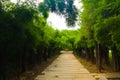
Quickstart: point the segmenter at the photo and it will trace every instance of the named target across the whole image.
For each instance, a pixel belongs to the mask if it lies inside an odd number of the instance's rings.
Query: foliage
[[[76,21],[77,21],[77,15],[78,13],[76,8],[74,4],[73,5],[74,1],[75,0],[44,0],[44,2],[39,4],[39,10],[41,10],[39,11],[44,10],[43,13],[44,16],[47,15],[48,10],[52,12],[54,12],[60,15],[64,15],[66,19],[67,25],[70,26],[74,26]]]
[[[119,30],[119,19],[117,18],[119,14],[119,8],[120,10],[119,4],[120,6],[120,1],[116,0],[115,1],[101,0],[97,1],[99,0],[91,0],[93,1],[87,0],[82,0],[84,10],[83,11],[80,17],[81,17],[80,19],[82,22],[82,26],[81,29],[83,30],[79,32],[81,32],[81,36],[82,34],[87,40],[86,39],[88,47],[93,46],[96,42],[97,40],[97,42],[110,47],[111,46],[113,46],[115,44],[113,40],[113,34],[115,34],[119,36],[118,33],[120,32],[115,32]],[[118,40],[117,37],[116,40]],[[114,27],[117,26],[116,28]],[[114,30],[116,31],[113,31]]]
[[[74,40],[76,37],[77,32],[75,31],[69,30],[71,31],[65,30],[61,31],[57,30],[54,30],[51,26],[47,24],[46,20],[48,16],[48,8],[45,8],[45,6],[42,2],[39,6],[39,12],[37,8],[33,7],[30,5],[26,5],[26,3],[20,4],[16,4],[9,2],[6,3],[0,3],[0,44],[0,62],[2,66],[0,66],[0,79],[3,79],[8,78],[5,80],[9,80],[10,77],[17,76],[21,74],[21,73],[34,66],[35,64],[40,63],[47,60],[47,58],[56,54],[56,52],[59,53],[58,51],[67,47],[68,48],[73,49],[73,46]],[[43,9],[44,7],[44,11]]]
[[[119,25],[120,16],[119,18],[120,12],[120,1],[118,0],[80,0],[82,1],[84,10],[83,11],[80,16],[81,24],[82,24],[81,26],[80,35],[81,33],[81,37],[78,42],[80,45],[82,40],[85,41],[81,44],[86,44],[86,46],[82,46],[82,48],[86,48],[87,54],[88,52],[87,57],[89,57],[90,59],[91,55],[94,57],[94,55],[90,54],[89,56],[89,49],[94,50],[91,48],[96,48],[96,60],[99,70],[101,66],[102,68],[102,60],[106,61],[110,60],[108,58],[108,47],[111,51],[112,48],[112,55],[115,69],[114,67],[114,69],[118,71],[119,67],[120,68],[119,64],[119,60],[116,56],[120,57],[119,56],[119,52],[120,50],[119,43],[120,45],[119,39],[120,28],[119,30],[120,23]],[[109,62],[105,62],[107,63]]]

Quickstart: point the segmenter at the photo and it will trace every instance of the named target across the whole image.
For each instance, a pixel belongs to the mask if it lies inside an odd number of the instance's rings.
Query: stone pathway
[[[84,67],[75,57],[72,53],[72,51],[63,51],[61,55],[50,65],[39,75],[34,79],[37,80],[96,80],[91,76],[93,75],[90,75],[89,71],[85,68]]]

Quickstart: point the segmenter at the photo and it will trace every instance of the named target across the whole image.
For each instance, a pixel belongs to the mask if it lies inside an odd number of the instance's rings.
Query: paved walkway
[[[67,51],[65,52],[64,50],[63,54],[62,54],[50,65],[39,75],[34,79],[37,80],[95,80],[90,74],[88,70],[85,68],[84,67],[75,57],[72,53],[72,51]]]

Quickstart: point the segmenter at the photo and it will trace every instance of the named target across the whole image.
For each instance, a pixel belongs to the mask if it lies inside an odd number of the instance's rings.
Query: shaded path
[[[88,70],[84,68],[84,66],[80,63],[79,62],[72,53],[72,51],[67,51],[65,52],[64,50],[63,54],[62,54],[50,65],[39,75],[34,79],[37,80],[95,80],[90,74]]]

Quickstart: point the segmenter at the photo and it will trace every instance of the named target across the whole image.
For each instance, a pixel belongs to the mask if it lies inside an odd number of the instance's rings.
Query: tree
[[[40,11],[44,9],[46,9],[42,12],[44,13],[44,17],[46,15],[47,11],[48,10],[52,12],[54,12],[60,15],[64,15],[66,19],[67,25],[70,26],[74,26],[76,21],[77,21],[77,15],[78,13],[76,8],[73,3],[74,3],[74,0],[44,0],[44,2],[39,4],[39,9]]]
[[[94,48],[96,44],[97,54],[96,58],[97,58],[96,60],[99,70],[101,70],[103,62],[102,61],[104,60],[106,64],[109,64],[108,57],[109,57],[108,54],[108,50],[111,49],[112,46],[116,48],[117,48],[116,43],[114,43],[113,38],[113,34],[116,34],[117,37],[117,30],[119,30],[119,27],[115,28],[115,26],[116,26],[120,25],[118,23],[119,19],[117,18],[119,14],[119,9],[120,1],[116,0],[115,1],[101,0],[97,1],[99,0],[91,0],[93,1],[86,0],[82,0],[84,9],[82,13],[81,19],[82,21],[82,28],[84,28],[85,33],[84,35],[87,39],[87,44],[88,46],[86,47],[90,47],[94,46]],[[113,29],[113,26],[110,25],[114,25],[114,27]],[[116,38],[116,40],[120,40],[118,39]],[[114,52],[113,55],[115,54]],[[117,60],[119,61],[118,58]],[[116,16],[116,20],[115,18]],[[92,42],[92,46],[91,44]],[[118,48],[117,50],[119,50]],[[116,31],[113,31],[114,30]],[[93,44],[94,42],[94,45]]]

